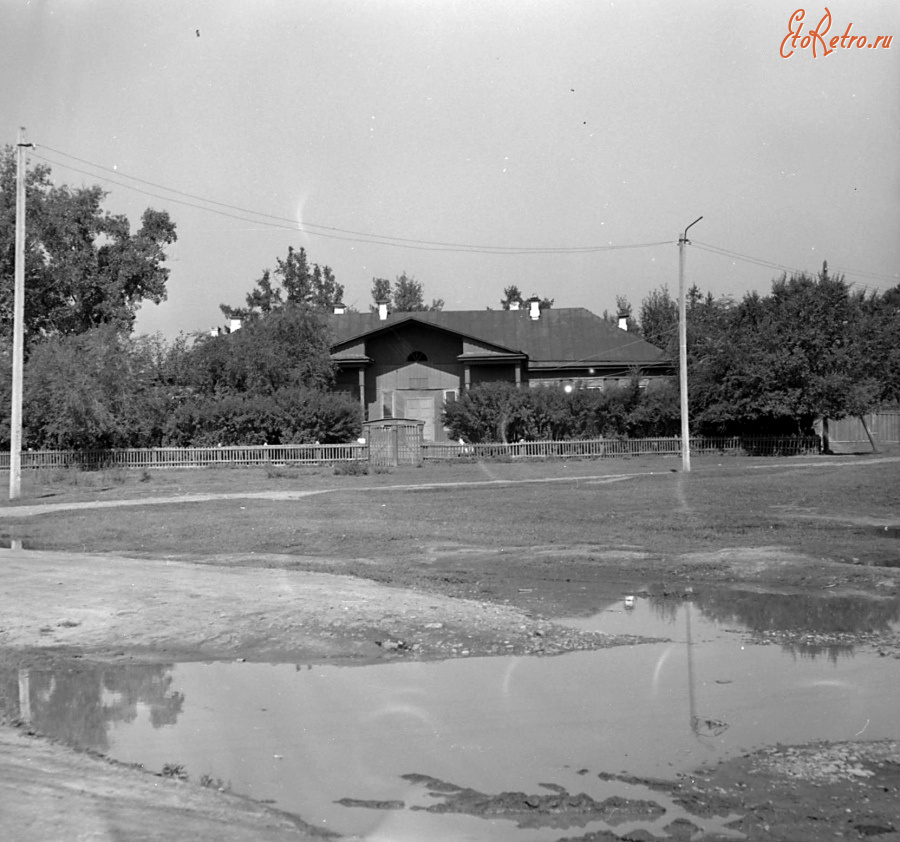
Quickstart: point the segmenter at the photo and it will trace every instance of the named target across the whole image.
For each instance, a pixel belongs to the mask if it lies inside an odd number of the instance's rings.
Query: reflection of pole
[[[683,468],[684,472],[690,472],[690,452],[688,406],[688,398],[686,312],[686,300],[684,274],[684,266],[685,260],[684,247],[687,242],[687,230],[701,220],[702,216],[688,225],[678,243],[679,247],[679,363],[680,385],[681,437]]]
[[[25,669],[20,669],[18,673],[19,687],[19,717],[24,722],[30,724],[32,716],[30,700],[30,671]]]
[[[699,736],[695,699],[693,666],[690,606],[690,602],[685,602],[686,624],[686,634],[687,656],[688,680],[689,704],[690,726],[695,735]]]

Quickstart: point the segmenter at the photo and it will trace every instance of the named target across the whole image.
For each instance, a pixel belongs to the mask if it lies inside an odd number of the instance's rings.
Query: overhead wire
[[[43,144],[35,145],[30,154],[37,159],[146,195],[267,228],[296,231],[323,238],[417,250],[507,255],[528,254],[579,254],[647,248],[675,244],[674,240],[587,246],[501,246],[416,239],[359,231],[293,219],[222,202],[163,185],[104,166]],[[772,260],[738,252],[709,243],[693,240],[691,244],[704,251],[731,259],[788,273],[799,274],[804,271]],[[891,283],[900,282],[900,276],[869,272],[845,267],[833,267],[842,274]],[[44,150],[116,177],[98,174],[46,156],[36,151]],[[866,290],[882,291],[882,287],[851,280],[849,285]],[[168,195],[134,186],[121,179],[132,181]]]
[[[221,202],[142,179],[41,144],[36,147],[113,175],[117,178],[97,174],[49,157],[32,150],[32,156],[46,162],[156,198],[262,226],[285,230],[302,231],[307,234],[334,239],[430,251],[448,251],[490,254],[573,254],[646,248],[674,244],[673,240],[620,244],[581,246],[500,246],[414,239],[322,225],[304,220],[296,220]],[[175,195],[164,195],[123,182],[123,178]]]
[[[743,254],[711,244],[693,240],[691,244],[704,251],[744,262],[775,269],[788,273],[801,274],[804,270],[761,258]],[[869,272],[835,265],[834,270],[841,274],[886,281],[892,283],[900,283],[900,275],[891,275]],[[872,289],[881,291],[882,287],[851,281],[848,285],[859,287],[867,290]]]

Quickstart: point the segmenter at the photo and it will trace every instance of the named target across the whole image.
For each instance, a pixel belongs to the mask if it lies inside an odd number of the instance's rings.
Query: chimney
[[[215,337],[219,335],[220,335],[220,329],[213,326],[210,330],[210,336]]]
[[[380,301],[378,304],[378,311],[379,319],[383,321],[387,319],[388,313],[388,306],[387,302]]]
[[[242,320],[238,318],[232,318],[230,321],[230,332],[233,333],[241,329],[242,324]]]
[[[510,301],[509,304],[509,310],[513,311],[517,311],[520,309],[520,305],[519,301]]]
[[[530,319],[535,321],[540,319],[540,300],[537,296],[533,296],[527,300],[529,307],[529,315]]]
[[[333,306],[333,313],[336,315],[343,315],[346,311],[346,307],[344,303],[338,300]]]
[[[628,313],[621,310],[618,314],[618,328],[627,332],[628,328],[627,321],[628,317]]]

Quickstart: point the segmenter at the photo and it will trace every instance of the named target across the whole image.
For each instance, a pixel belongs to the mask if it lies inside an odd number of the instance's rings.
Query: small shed
[[[369,463],[373,465],[393,467],[403,465],[421,466],[423,459],[423,437],[424,421],[404,418],[387,418],[363,423],[369,452]]]

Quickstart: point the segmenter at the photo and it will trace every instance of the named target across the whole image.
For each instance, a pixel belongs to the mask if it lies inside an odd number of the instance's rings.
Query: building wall
[[[424,436],[428,440],[446,440],[447,436],[440,422],[440,412],[445,396],[455,397],[461,388],[464,368],[456,359],[462,351],[462,342],[458,336],[416,325],[405,325],[392,332],[368,339],[366,354],[377,362],[367,367],[365,399],[368,420],[390,417],[413,417],[425,422]],[[411,356],[423,355],[424,359],[410,361]]]

